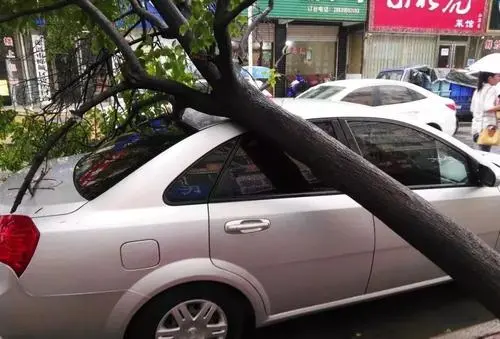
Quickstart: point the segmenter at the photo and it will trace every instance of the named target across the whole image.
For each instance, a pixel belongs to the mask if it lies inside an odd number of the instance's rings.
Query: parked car
[[[405,82],[390,80],[368,79],[353,79],[328,82],[314,87],[299,95],[297,99],[319,99],[348,102],[360,104],[374,108],[374,112],[390,114],[398,114],[411,119],[415,119],[438,129],[450,135],[454,135],[458,128],[455,102],[448,98],[441,97],[421,87]]]
[[[170,122],[170,128],[146,129],[133,135],[125,135],[105,144],[94,153],[52,160],[31,195],[26,195],[15,216],[7,214],[26,172],[22,171],[9,178],[0,188],[0,335],[6,338],[28,337],[63,338],[238,338],[246,326],[262,326],[301,315],[445,282],[451,279],[431,262],[348,196],[321,182],[307,166],[289,156],[270,141],[263,140],[230,121],[187,110],[182,121]],[[475,232],[492,247],[498,246],[499,229],[497,207],[500,203],[500,160],[498,155],[476,151],[437,129],[409,120],[405,116],[374,113],[366,106],[317,100],[289,100],[283,104],[291,112],[311,122],[434,204],[437,209]]]
[[[430,90],[433,82],[438,79],[438,70],[425,65],[415,65],[417,66],[400,67],[385,69],[379,72],[376,78],[380,79],[402,81],[411,83]]]
[[[452,99],[456,104],[457,119],[461,120],[472,120],[472,114],[470,110],[471,101],[473,93],[477,85],[478,78],[464,69],[440,68],[434,68],[426,66],[414,66],[412,67],[404,67],[387,69],[383,70],[377,75],[377,79],[385,79],[409,82],[427,89],[440,96]]]

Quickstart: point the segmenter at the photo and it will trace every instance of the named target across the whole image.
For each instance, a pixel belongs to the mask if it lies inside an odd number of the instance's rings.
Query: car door
[[[413,189],[413,191],[429,201],[441,212],[450,217],[459,224],[472,230],[491,246],[495,246],[499,233],[497,206],[500,204],[500,195],[497,187],[482,187],[477,184],[478,180],[471,168],[471,162],[467,154],[430,133],[403,123],[366,118],[345,120],[346,133],[351,133],[362,156],[397,180]],[[368,292],[374,292],[446,276],[439,268],[375,217],[376,243],[374,263],[369,285]]]
[[[376,109],[382,113],[394,113],[404,115],[411,119],[416,119],[422,108],[420,100],[425,99],[425,97],[419,93],[412,90],[404,86],[396,85],[383,85],[378,87],[379,102],[380,104]]]
[[[270,313],[274,315],[289,311],[365,294],[373,257],[374,243],[373,216],[347,196],[321,183],[307,166],[290,157],[270,141],[260,140],[252,134],[246,134],[240,138],[236,150],[226,165],[209,202],[210,228],[210,251],[212,260],[216,266],[243,276],[264,293],[264,298],[269,301]],[[321,126],[332,134],[333,130],[330,121]]]

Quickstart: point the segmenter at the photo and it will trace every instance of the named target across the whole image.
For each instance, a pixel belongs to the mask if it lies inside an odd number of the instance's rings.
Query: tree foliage
[[[116,54],[116,46],[96,22],[77,6],[64,6],[55,11],[27,14],[0,24],[0,32],[9,33],[16,31],[27,33],[33,30],[40,31],[44,34],[48,61],[50,62],[58,55],[67,55],[79,53],[81,48],[88,44],[93,55],[97,55],[103,51],[112,51]],[[130,34],[130,29],[143,30],[140,42],[134,46],[134,52],[148,74],[160,78],[168,78],[192,88],[199,77],[183,47],[173,40],[167,44],[156,35],[158,28],[145,28],[149,24],[136,13],[125,14],[133,7],[128,1],[116,0],[100,0],[92,2],[104,15],[115,23],[119,31],[131,40],[138,37]],[[31,114],[27,111],[20,114],[0,109],[0,140],[4,140],[0,147],[0,170],[16,171],[28,164],[34,155],[47,141],[48,136],[60,125],[61,120],[56,118],[54,113],[69,109],[56,103],[68,92],[66,91],[54,97],[50,107],[44,107],[43,114]],[[126,123],[126,116],[133,102],[139,102],[151,98],[154,93],[150,91],[136,91],[128,90],[121,93],[121,105],[105,110],[96,107],[92,113],[94,123],[87,123],[89,113],[83,123],[73,130],[69,131],[63,143],[50,152],[50,157],[90,151],[97,142],[92,136],[97,137],[92,131],[92,125],[99,125],[99,130],[108,132],[98,134],[99,137],[114,136],[113,129],[120,126],[120,121],[114,121],[111,117],[119,117],[122,123]],[[195,36],[191,45],[194,54],[209,55],[215,44],[213,28],[214,17],[212,0],[198,0],[193,2],[190,8],[191,14],[186,23],[180,27],[181,35],[189,31]],[[0,3],[0,13],[20,13],[61,3],[53,0],[7,0]],[[240,15],[229,26],[230,36],[237,37],[242,36],[246,23],[246,18]],[[158,102],[140,113],[149,118],[164,114],[164,103]],[[108,80],[112,82],[123,81],[124,77],[120,67],[105,72],[113,73]],[[232,0],[231,9],[241,4],[242,0]],[[77,80],[76,85],[80,85],[90,79],[83,77]],[[114,54],[114,60],[123,65],[119,55]],[[125,132],[132,127],[127,126],[119,131]],[[276,77],[272,77],[270,84],[274,85]],[[137,2],[143,7],[145,2]],[[106,66],[98,65],[102,69]]]

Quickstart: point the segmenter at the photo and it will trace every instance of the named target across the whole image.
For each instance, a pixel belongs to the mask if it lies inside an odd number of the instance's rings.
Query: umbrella
[[[500,53],[494,53],[486,56],[482,58],[470,66],[469,69],[474,72],[481,72],[500,73]]]
[[[271,73],[271,69],[267,67],[261,66],[254,66],[250,67],[248,66],[244,66],[242,72],[249,72],[255,80],[256,79],[268,79]]]

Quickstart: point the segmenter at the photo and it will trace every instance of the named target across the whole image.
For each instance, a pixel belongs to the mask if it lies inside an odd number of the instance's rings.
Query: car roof
[[[403,71],[409,69],[416,69],[424,67],[430,67],[426,65],[409,65],[407,66],[403,66],[391,68],[384,69],[379,72],[379,73],[382,72],[399,71]]]
[[[406,86],[408,83],[397,80],[379,79],[350,79],[346,80],[339,80],[326,82],[317,86],[338,86],[351,88],[369,86],[391,85]]]
[[[287,110],[289,112],[306,120],[328,118],[351,117],[364,117],[383,118],[407,122],[409,119],[400,114],[393,114],[385,112],[381,112],[369,106],[354,103],[338,101],[334,101],[319,99],[286,98],[284,99],[275,99],[276,103]]]
[[[391,113],[384,111],[379,111],[369,106],[347,102],[318,99],[286,98],[272,98],[274,102],[291,113],[306,120],[334,118],[345,118],[349,117],[358,118],[374,118],[387,119],[414,124],[421,125],[418,121],[401,114]],[[183,120],[197,129],[203,129],[226,122],[232,122],[227,118],[210,116],[192,109],[188,108],[183,116]]]
[[[428,97],[435,95],[435,94],[421,87],[411,83],[403,81],[398,80],[380,79],[350,79],[348,80],[343,80],[331,81],[320,84],[314,87],[325,86],[336,86],[343,87],[347,89],[352,90],[364,87],[371,86],[400,86],[405,87],[420,93]]]

